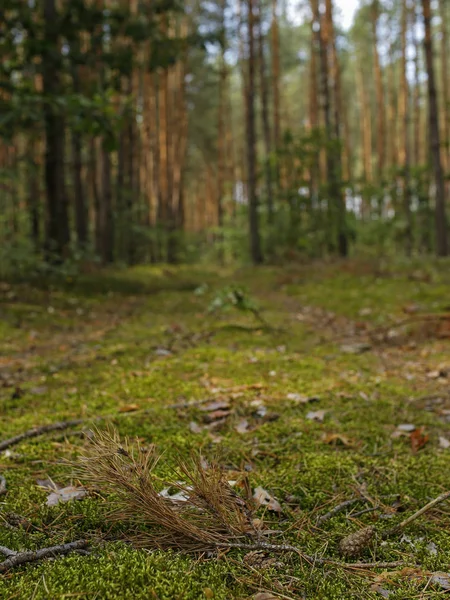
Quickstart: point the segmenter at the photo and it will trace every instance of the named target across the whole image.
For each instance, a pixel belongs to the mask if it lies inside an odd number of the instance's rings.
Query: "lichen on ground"
[[[217,457],[233,479],[246,477],[253,489],[260,485],[281,503],[282,513],[264,513],[267,526],[275,532],[269,541],[295,544],[307,554],[339,560],[340,539],[369,525],[385,531],[450,487],[449,450],[443,440],[450,440],[450,356],[445,324],[421,320],[419,316],[448,312],[449,271],[446,263],[382,266],[360,261],[282,268],[241,269],[235,272],[192,268],[139,268],[39,287],[5,282],[0,289],[0,441],[35,426],[66,419],[109,417],[96,426],[112,422],[122,436],[138,437],[143,444],[154,443],[163,454],[157,475],[166,477],[178,458],[200,450],[205,457]],[[360,561],[405,561],[406,568],[359,573],[333,566],[310,565],[293,554],[278,554],[276,563],[252,562],[241,549],[201,557],[154,550],[137,550],[119,541],[93,546],[90,555],[74,554],[15,569],[0,577],[0,598],[196,599],[245,599],[262,590],[282,598],[334,599],[381,598],[389,592],[389,599],[442,598],[446,590],[431,574],[448,571],[450,560],[450,509],[447,502],[416,521],[402,534],[377,542],[363,552]],[[8,493],[0,498],[0,544],[16,550],[33,549],[108,532],[120,537],[121,525],[112,527],[107,518],[108,496],[94,489],[85,499],[46,507],[47,491],[36,483],[49,478],[61,485],[80,484],[67,461],[75,461],[86,440],[74,429],[23,441],[0,455],[0,474],[6,477]],[[264,327],[252,312],[235,310],[209,312],[212,299],[226,285],[246,289],[270,327]],[[208,398],[228,400],[231,413],[220,423],[197,406],[182,405]],[[344,500],[357,497],[364,500],[318,525],[316,519]],[[24,528],[11,523],[11,513],[20,514],[32,525]],[[415,435],[398,425],[414,425]]]

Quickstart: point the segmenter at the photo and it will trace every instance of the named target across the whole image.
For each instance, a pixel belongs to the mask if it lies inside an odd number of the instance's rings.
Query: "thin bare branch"
[[[19,443],[25,439],[30,439],[50,432],[63,430],[80,424],[86,421],[82,419],[76,419],[74,420],[62,421],[33,428],[6,440],[0,442],[0,452],[10,447]]]
[[[324,515],[318,517],[316,521],[316,525],[320,525],[329,520],[338,514],[343,511],[348,507],[360,502],[364,502],[367,501],[363,498],[355,498],[344,501],[336,506]]]
[[[0,551],[8,557],[4,562],[0,563],[0,573],[4,573],[11,569],[26,563],[36,562],[41,560],[59,555],[64,555],[77,550],[85,549],[89,545],[90,541],[85,539],[68,543],[40,549],[36,551],[15,552],[5,547],[1,547]]]
[[[450,491],[448,491],[443,493],[428,503],[409,517],[404,520],[399,524],[393,528],[384,533],[382,537],[386,538],[396,534],[418,518],[439,504],[449,499],[450,497]]]

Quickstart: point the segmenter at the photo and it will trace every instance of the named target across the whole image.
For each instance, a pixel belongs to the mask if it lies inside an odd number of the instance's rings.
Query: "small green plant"
[[[209,312],[212,313],[219,311],[225,311],[230,309],[234,309],[246,313],[251,313],[257,321],[267,326],[267,323],[261,314],[261,310],[258,305],[245,290],[240,287],[234,286],[227,286],[219,291],[213,299],[209,306]]]

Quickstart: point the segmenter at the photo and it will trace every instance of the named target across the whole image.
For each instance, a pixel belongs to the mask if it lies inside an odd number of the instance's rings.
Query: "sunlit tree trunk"
[[[384,170],[386,145],[385,136],[385,105],[383,81],[378,48],[378,23],[380,7],[379,0],[373,0],[371,9],[372,23],[373,46],[374,68],[376,94],[377,116],[376,120],[377,124],[377,167],[378,183],[382,183]]]

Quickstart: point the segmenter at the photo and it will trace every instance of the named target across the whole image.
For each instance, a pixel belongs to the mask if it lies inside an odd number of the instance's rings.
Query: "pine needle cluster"
[[[253,523],[252,507],[236,493],[228,481],[223,470],[216,464],[209,464],[200,455],[191,457],[186,461],[180,460],[173,471],[173,481],[164,482],[154,473],[161,456],[153,445],[144,448],[138,441],[132,444],[128,438],[122,440],[114,429],[104,431],[96,430],[80,459],[82,478],[89,481],[101,490],[108,493],[109,503],[113,510],[108,514],[111,520],[126,524],[130,539],[136,546],[170,548],[185,551],[205,551],[232,544],[250,542],[259,539],[259,531]],[[164,489],[174,489],[177,493],[170,496]]]

